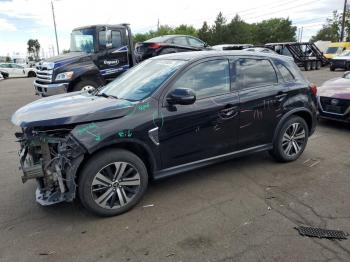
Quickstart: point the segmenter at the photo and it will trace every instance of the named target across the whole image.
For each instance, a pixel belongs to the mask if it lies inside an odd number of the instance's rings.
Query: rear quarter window
[[[247,88],[271,85],[278,83],[277,76],[275,71],[270,61],[266,59],[242,58],[240,58],[236,65],[236,69],[237,75],[239,82],[243,84],[243,88]]]
[[[287,67],[288,66],[283,65],[283,64],[278,62],[277,64],[276,62],[276,67],[277,67],[284,81],[287,82],[295,81],[295,77],[294,76],[291,72]]]

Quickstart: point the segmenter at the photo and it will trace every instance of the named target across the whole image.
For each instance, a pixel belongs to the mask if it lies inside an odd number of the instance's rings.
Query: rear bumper
[[[35,89],[35,94],[44,97],[53,95],[65,93],[67,92],[68,84],[69,83],[63,83],[55,84],[57,83],[43,84],[38,83],[37,84],[36,79],[33,84]]]

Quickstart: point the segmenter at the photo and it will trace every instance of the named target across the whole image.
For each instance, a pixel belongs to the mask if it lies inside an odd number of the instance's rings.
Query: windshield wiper
[[[103,92],[101,93],[97,93],[96,96],[101,96],[102,97],[109,98],[120,99],[116,96],[107,94]]]

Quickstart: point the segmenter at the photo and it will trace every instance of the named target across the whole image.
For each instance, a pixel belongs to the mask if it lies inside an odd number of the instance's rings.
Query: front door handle
[[[221,118],[227,120],[225,119],[230,119],[238,115],[237,106],[229,106],[231,107],[227,107],[219,111],[219,115]]]

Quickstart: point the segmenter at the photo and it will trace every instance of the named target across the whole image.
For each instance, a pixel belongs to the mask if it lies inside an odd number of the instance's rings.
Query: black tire
[[[28,77],[35,77],[36,75],[37,74],[33,71],[29,71],[28,73]]]
[[[278,132],[278,133],[273,145],[273,149],[269,153],[278,161],[283,162],[287,162],[294,161],[300,157],[304,150],[307,144],[308,138],[309,133],[308,126],[304,119],[298,116],[292,116],[287,119]],[[287,140],[285,134],[290,135],[289,131],[294,128],[293,124],[297,124],[301,129],[296,130],[295,135],[299,134],[299,139],[294,139],[294,137],[290,136],[292,140]],[[304,131],[304,137],[302,140],[300,137]],[[289,154],[285,152],[288,150],[289,147]],[[298,143],[295,146],[294,143]],[[296,150],[298,147],[299,151]]]
[[[317,61],[316,64],[316,70],[319,70],[320,69],[322,65],[321,61]]]
[[[309,61],[305,62],[305,63],[304,67],[305,71],[310,71],[311,69],[311,63],[312,62]]]
[[[95,81],[89,80],[83,80],[81,81],[76,84],[75,85],[72,90],[72,92],[81,91],[83,88],[88,87],[93,87],[95,90],[98,86],[97,83],[93,82]],[[91,90],[92,92],[92,89]]]
[[[316,61],[312,61],[311,64],[311,70],[316,70],[317,64],[316,66]]]
[[[330,71],[335,71],[335,67],[331,66],[330,67]]]
[[[113,216],[121,214],[128,211],[137,204],[145,193],[148,183],[148,175],[146,166],[139,157],[129,151],[120,149],[109,149],[96,154],[86,163],[79,175],[78,187],[79,191],[79,198],[83,206],[89,211],[100,216]],[[126,174],[134,167],[134,176],[139,175],[139,181],[138,179],[139,185],[127,186],[114,185],[110,186],[105,182],[98,182],[102,180],[95,178],[102,173],[105,180],[114,171],[114,177],[123,167],[116,167],[115,162],[120,163],[128,163],[129,166],[124,168],[121,174]],[[123,175],[119,183],[127,183],[126,179],[128,179],[127,175],[123,179]],[[114,165],[116,169],[111,169],[107,172],[104,171]],[[100,202],[105,202],[104,205],[109,207],[102,207]],[[105,198],[102,197],[103,194],[107,194]],[[128,194],[129,194],[130,199],[126,199]],[[103,201],[99,201],[101,197]],[[134,178],[129,178],[129,181]],[[102,194],[96,196],[95,194]],[[118,197],[121,196],[122,200]]]

